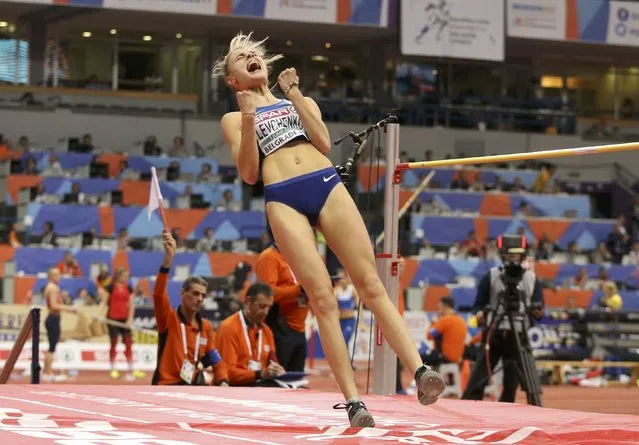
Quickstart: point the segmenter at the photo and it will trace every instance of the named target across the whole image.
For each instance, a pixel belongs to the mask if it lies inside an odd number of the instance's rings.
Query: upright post
[[[40,308],[31,308],[32,322],[32,337],[31,382],[33,384],[40,384],[40,354],[39,350],[40,336],[40,330],[41,312]]]
[[[384,235],[383,252],[377,256],[377,266],[380,277],[393,304],[397,307],[399,287],[398,262],[399,258],[398,241],[399,184],[395,184],[394,173],[399,160],[399,125],[397,119],[389,118],[389,122],[386,126],[387,140],[386,146],[387,152],[387,159],[385,185],[384,216]],[[373,368],[373,394],[388,395],[395,394],[396,386],[397,356],[383,337],[380,327],[376,321],[375,326],[373,351],[374,355]]]

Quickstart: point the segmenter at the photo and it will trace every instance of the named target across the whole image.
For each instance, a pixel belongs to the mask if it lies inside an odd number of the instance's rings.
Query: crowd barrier
[[[30,231],[34,234],[41,234],[46,221],[54,222],[56,235],[72,236],[95,229],[98,236],[114,236],[122,229],[126,229],[130,237],[146,238],[162,236],[163,224],[159,215],[155,211],[149,220],[147,208],[135,206],[127,207],[114,207],[67,205],[29,204],[27,212],[27,216],[31,222]],[[266,222],[264,211],[221,211],[205,209],[165,209],[165,214],[169,228],[179,228],[181,236],[187,239],[198,239],[203,237],[206,228],[214,229],[216,239],[220,241],[231,241],[249,238],[261,238],[265,232]],[[146,189],[150,188],[147,182]]]
[[[449,246],[456,242],[463,242],[470,231],[475,231],[478,239],[483,241],[487,236],[495,239],[499,236],[505,234],[513,234],[522,228],[530,244],[542,238],[544,234],[562,250],[566,250],[569,244],[574,241],[581,251],[590,251],[595,249],[601,241],[605,241],[617,222],[613,220],[577,220],[550,218],[533,218],[479,217],[459,215],[434,215],[412,214],[411,219],[412,234],[414,242],[420,243],[422,238],[428,239],[432,245]]]

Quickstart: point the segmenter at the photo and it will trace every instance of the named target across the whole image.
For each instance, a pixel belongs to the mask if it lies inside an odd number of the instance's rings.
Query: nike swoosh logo
[[[327,178],[325,176],[323,179],[324,182],[327,182],[335,176],[337,175],[335,174],[332,175]]]

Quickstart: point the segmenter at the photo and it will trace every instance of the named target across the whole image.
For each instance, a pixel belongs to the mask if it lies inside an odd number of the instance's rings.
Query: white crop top
[[[303,138],[310,141],[297,112],[291,102],[287,100],[282,100],[278,103],[263,107],[257,107],[255,118],[255,125],[257,141],[260,152],[260,158],[266,157],[279,149],[288,143],[299,138]]]

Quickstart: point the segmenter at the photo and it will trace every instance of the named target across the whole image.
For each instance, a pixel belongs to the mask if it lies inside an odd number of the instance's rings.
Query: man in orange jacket
[[[277,362],[276,353],[276,347],[272,331],[264,322],[265,318],[273,304],[273,294],[271,289],[266,283],[256,282],[247,289],[246,303],[242,309],[224,320],[218,328],[216,337],[221,354],[228,369],[229,381],[231,386],[277,386],[272,384],[272,378],[285,374],[284,368]]]
[[[288,264],[274,242],[259,255],[255,265],[257,279],[269,285],[273,291],[274,304],[267,317],[266,322],[274,333],[278,361],[288,372],[304,372],[307,344],[305,332],[308,309],[308,299],[302,288],[297,282]]]
[[[155,385],[203,385],[209,382],[204,373],[198,370],[198,365],[202,364],[203,369],[212,367],[215,375],[211,380],[221,386],[228,386],[228,375],[227,370],[215,346],[215,340],[212,326],[209,321],[202,319],[198,313],[208,290],[208,284],[203,278],[193,275],[184,281],[181,291],[182,304],[176,310],[171,307],[166,287],[177,244],[169,231],[165,229],[162,235],[165,255],[157,276],[153,293],[154,309],[159,336],[157,366],[151,382]]]

